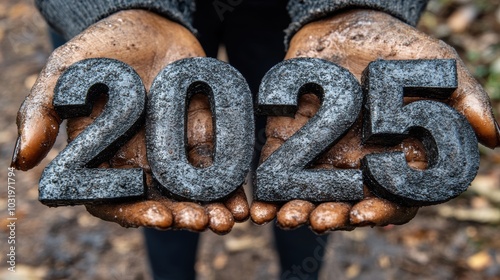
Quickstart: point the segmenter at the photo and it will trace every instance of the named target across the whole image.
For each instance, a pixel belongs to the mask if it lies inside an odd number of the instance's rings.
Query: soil
[[[42,205],[38,200],[37,184],[42,170],[66,144],[66,135],[61,132],[53,149],[41,164],[28,172],[15,171],[9,178],[15,179],[16,203],[15,216],[16,273],[10,272],[7,264],[9,249],[7,242],[10,233],[7,206],[8,168],[17,135],[15,120],[17,111],[51,52],[46,24],[30,0],[1,0],[0,5],[0,78],[0,128],[0,181],[4,182],[0,192],[0,279],[150,279],[141,229],[125,229],[113,223],[102,221],[88,214],[83,206],[51,208]],[[326,259],[322,272],[322,279],[500,279],[500,151],[481,147],[482,154],[480,172],[467,192],[448,203],[422,208],[414,219],[406,225],[377,228],[359,228],[353,231],[330,233]],[[453,45],[469,67],[491,96],[495,112],[500,112],[500,1],[439,0],[431,2],[418,27]],[[208,231],[203,233],[196,264],[197,279],[278,279],[278,259],[273,247],[271,225],[257,226],[248,221],[237,225],[230,234],[219,236]]]

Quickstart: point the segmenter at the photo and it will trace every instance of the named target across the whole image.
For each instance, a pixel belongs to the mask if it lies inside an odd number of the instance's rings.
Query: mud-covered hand
[[[464,64],[452,47],[419,31],[413,27],[385,13],[369,10],[352,10],[305,25],[292,38],[286,59],[301,57],[314,57],[331,61],[349,70],[359,81],[363,71],[371,61],[379,59],[395,60],[416,59],[436,59],[451,58],[457,60],[458,79],[459,85],[450,98],[444,101],[461,113],[469,120],[480,142],[492,149],[500,144],[499,129],[493,115],[488,95],[467,70]],[[278,224],[285,228],[291,228],[308,223],[314,231],[321,232],[338,229],[350,229],[356,226],[398,224],[407,222],[415,216],[417,208],[403,207],[391,202],[375,197],[365,188],[365,199],[353,205],[348,203],[322,203],[318,205],[298,200],[289,202],[283,206],[257,201],[251,206],[251,217],[258,224],[264,223],[277,217]],[[361,144],[361,125],[359,119],[347,135],[316,162],[317,167],[326,168],[360,168],[360,160],[367,154],[374,152],[400,150],[405,152],[407,163],[415,168],[425,168],[427,164],[423,146],[415,139],[408,139],[398,146],[386,148]],[[319,107],[319,101],[313,94],[303,96],[299,103],[299,109],[295,118],[283,117],[269,117],[266,129],[268,140],[262,151],[262,161],[309,120]]]
[[[360,80],[362,72],[370,62],[379,59],[395,60],[416,59],[455,59],[457,63],[458,78],[459,86],[446,103],[454,108],[468,119],[481,143],[490,148],[494,148],[500,145],[500,131],[493,115],[488,95],[470,73],[454,49],[445,43],[417,30],[413,27],[385,13],[369,10],[353,10],[327,19],[311,23],[303,27],[292,39],[286,58],[303,57],[314,57],[329,60],[346,68]]]
[[[55,85],[60,75],[71,65],[83,59],[105,57],[119,60],[128,64],[139,74],[147,90],[160,70],[170,63],[183,58],[205,56],[203,49],[192,33],[181,25],[153,13],[142,10],[129,10],[116,13],[96,23],[53,52],[30,93],[19,110],[17,120],[19,138],[16,145],[11,166],[21,170],[29,170],[38,164],[47,154],[55,142],[61,121],[54,109],[52,103]],[[238,190],[224,203],[213,203],[202,206],[196,203],[176,202],[158,195],[151,185],[151,173],[146,156],[144,129],[141,129],[130,141],[123,146],[109,162],[103,163],[100,167],[126,168],[142,167],[148,176],[148,198],[140,201],[87,206],[88,211],[100,218],[116,222],[127,227],[144,226],[162,228],[176,227],[200,231],[209,227],[220,233],[228,232],[235,221],[240,221],[248,218],[248,205],[242,191]],[[211,128],[191,124],[189,133],[194,135],[190,143],[190,160],[194,163],[211,159],[207,157],[206,144],[211,142]],[[88,117],[77,118],[68,120],[68,134],[70,142],[104,109],[105,97],[95,102],[92,114]],[[205,118],[209,108],[208,101],[201,97],[191,102],[190,106],[191,122]]]

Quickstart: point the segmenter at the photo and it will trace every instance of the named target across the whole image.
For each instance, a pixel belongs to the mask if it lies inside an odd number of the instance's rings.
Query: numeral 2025
[[[363,198],[363,182],[377,195],[405,205],[420,206],[444,202],[464,192],[477,173],[479,162],[477,139],[466,118],[447,105],[437,101],[421,100],[405,105],[402,99],[406,96],[445,99],[458,87],[455,60],[374,61],[365,69],[362,86],[346,69],[328,61],[312,58],[299,58],[284,61],[273,67],[264,77],[258,94],[256,111],[262,114],[278,116],[293,116],[296,111],[299,95],[312,92],[320,98],[321,106],[318,112],[263,163],[256,170],[254,189],[255,200],[275,202],[302,199],[312,201],[355,201]],[[144,197],[146,191],[144,171],[140,168],[128,169],[95,168],[108,159],[142,126],[146,124],[147,157],[157,186],[177,195],[195,201],[215,201],[228,195],[242,184],[250,168],[254,146],[254,109],[249,87],[240,73],[228,64],[209,58],[192,58],[180,60],[169,65],[158,74],[153,83],[148,98],[140,78],[131,67],[119,61],[101,58],[84,60],[74,64],[63,73],[56,86],[53,105],[61,118],[88,116],[91,112],[93,100],[98,94],[107,93],[108,100],[102,113],[44,169],[39,186],[39,200],[50,206],[69,205],[108,200]],[[307,170],[308,165],[323,152],[340,140],[362,112],[363,116],[363,142],[393,144],[411,136],[422,141],[428,160],[428,167],[424,170],[416,170],[409,167],[402,152],[376,153],[364,156],[361,169]],[[195,168],[188,162],[186,154],[186,110],[190,96],[201,92],[208,96],[214,121],[215,135],[213,164],[205,168]]]

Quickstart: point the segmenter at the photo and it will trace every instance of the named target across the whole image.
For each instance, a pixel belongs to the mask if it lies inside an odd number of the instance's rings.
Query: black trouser
[[[254,1],[229,1],[225,0],[213,1],[200,0],[197,4],[197,10],[194,17],[194,25],[198,32],[198,38],[208,56],[216,58],[219,45],[223,44],[226,48],[230,64],[240,71],[247,81],[255,97],[262,78],[270,68],[283,60],[285,53],[283,38],[284,34],[283,30],[287,27],[290,21],[285,7],[287,1],[266,0]],[[156,279],[194,279],[194,266],[195,256],[199,235],[195,233],[184,231],[167,231],[163,232],[152,229],[145,229],[145,233],[152,270]],[[305,226],[291,231],[284,231],[275,226],[274,230],[276,246],[279,253],[283,279],[317,279],[324,252],[327,235],[317,236]],[[265,142],[265,118],[256,118],[256,159],[262,146]]]

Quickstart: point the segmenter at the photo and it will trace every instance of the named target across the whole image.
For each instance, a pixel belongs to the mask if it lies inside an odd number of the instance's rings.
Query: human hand
[[[276,216],[278,225],[286,229],[292,229],[305,224],[309,224],[312,230],[318,233],[322,233],[329,230],[350,230],[357,226],[373,225],[382,226],[390,224],[402,224],[408,222],[416,215],[418,208],[401,206],[384,199],[375,197],[365,185],[364,190],[365,199],[354,204],[343,202],[327,202],[316,204],[302,200],[292,200],[282,205],[278,204],[259,201],[254,201],[250,209],[252,220],[258,224],[263,224],[273,220]],[[396,151],[403,151],[407,161],[410,166],[417,169],[425,169],[427,165],[427,160],[423,145],[415,139],[410,138],[395,146],[387,147],[362,143],[362,122],[359,118],[344,137],[330,149],[314,162],[312,168],[331,169],[337,168],[342,169],[361,169],[361,161],[366,154]],[[298,105],[298,109],[294,117],[268,117],[266,129],[267,141],[262,150],[261,157],[262,163],[289,138],[313,117],[320,107],[320,100],[315,94],[309,93],[301,96]]]
[[[159,71],[172,62],[183,58],[205,56],[204,51],[194,36],[185,28],[180,25],[153,13],[141,10],[130,10],[116,13],[93,25],[64,45],[53,52],[29,95],[20,108],[17,120],[19,136],[13,156],[12,167],[23,170],[28,170],[37,165],[46,155],[51,148],[57,136],[61,119],[54,110],[52,103],[55,85],[60,75],[72,64],[83,59],[105,57],[119,60],[131,66],[139,75],[148,90]],[[161,196],[152,186],[151,171],[147,162],[144,129],[141,129],[133,138],[120,148],[113,158],[100,167],[125,168],[141,167],[145,170],[148,180],[148,196],[145,200],[122,203],[115,202],[104,205],[87,205],[88,211],[99,218],[116,222],[123,226],[129,227],[145,226],[165,229],[170,227],[183,228],[200,231],[208,227],[217,232],[222,233],[230,231],[235,221],[245,220],[248,216],[248,205],[243,191],[239,190],[234,193],[223,203],[214,203],[201,206],[195,203],[179,202]],[[208,101],[197,96],[190,104],[188,125],[189,157],[194,166],[200,166],[202,162],[211,161],[210,154],[212,140],[210,116]],[[74,138],[97,117],[104,107],[105,98],[100,98],[95,102],[91,116],[68,120],[68,134],[70,142]]]
[[[467,117],[480,142],[491,148],[499,145],[499,128],[493,116],[487,94],[467,70],[453,48],[384,13],[368,10],[354,10],[305,25],[292,39],[286,58],[307,57],[315,57],[331,61],[347,69],[360,81],[363,71],[372,60],[383,59],[403,60],[408,59],[436,59],[451,58],[457,61],[459,87],[445,102]],[[251,205],[251,218],[257,223],[265,223],[277,216],[278,224],[285,228],[291,228],[310,223],[311,228],[317,232],[338,229],[351,229],[355,226],[397,224],[405,223],[414,217],[418,209],[411,207],[404,207],[377,197],[373,197],[365,186],[365,199],[353,205],[346,203],[322,203],[317,206],[309,202],[299,200],[288,202],[279,209],[279,205],[256,201]],[[359,119],[345,137],[316,162],[316,167],[330,169],[334,167],[360,169],[360,160],[368,153],[399,150],[404,151],[409,165],[415,168],[424,169],[427,164],[423,147],[419,142],[413,139],[407,139],[397,147],[378,147],[361,143],[361,127]],[[262,160],[268,156],[296,131],[306,123],[319,107],[319,102],[314,95],[305,95],[299,103],[299,109],[295,118],[281,117],[269,117],[266,132],[268,140],[262,151]]]
[[[394,60],[417,59],[455,59],[457,63],[458,80],[459,86],[448,100],[443,101],[467,117],[481,143],[490,148],[494,148],[500,145],[500,129],[493,115],[488,95],[480,85],[469,72],[455,50],[444,42],[431,37],[385,13],[369,10],[352,10],[324,20],[314,22],[306,25],[292,38],[286,59],[298,57],[315,57],[331,61],[347,69],[360,81],[363,71],[370,62],[379,59]]]

